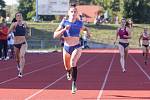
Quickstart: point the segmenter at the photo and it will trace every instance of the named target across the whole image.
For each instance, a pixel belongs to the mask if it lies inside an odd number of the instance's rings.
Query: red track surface
[[[135,50],[131,50],[128,59],[126,69],[127,67],[127,72],[122,74],[119,59],[119,55],[117,50],[86,50],[81,57],[78,66],[79,70],[78,71],[78,75],[77,86],[78,90],[75,94],[71,94],[71,81],[67,81],[65,71],[63,66],[62,57],[62,53],[40,53],[30,54],[30,53],[26,55],[26,63],[23,78],[17,78],[17,69],[14,60],[5,61],[0,61],[0,100],[25,100],[23,99],[30,100],[123,100],[135,100],[139,99],[150,100],[150,61],[146,67],[144,64],[143,58],[141,52],[142,51]]]

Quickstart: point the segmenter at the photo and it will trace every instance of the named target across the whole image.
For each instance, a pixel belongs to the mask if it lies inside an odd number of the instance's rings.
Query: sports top
[[[123,29],[120,28],[118,32],[120,39],[128,39],[123,36],[126,35],[128,36],[128,32],[126,31],[126,27]]]
[[[16,24],[18,25],[16,26],[14,32],[14,36],[25,36],[26,32],[26,28],[24,24],[20,25]]]
[[[66,30],[64,33],[64,37],[79,37],[80,35],[80,31],[83,26],[83,22],[79,20],[77,20],[74,22],[70,22],[67,20],[62,20],[62,23],[61,21],[60,26],[64,28],[68,25],[70,26],[69,30]]]

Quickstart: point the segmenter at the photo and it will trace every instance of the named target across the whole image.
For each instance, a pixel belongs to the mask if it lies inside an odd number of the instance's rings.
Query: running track
[[[142,55],[140,50],[131,50],[129,54],[126,69],[127,67],[127,72],[122,74],[119,59],[119,55],[117,50],[109,50],[103,49],[105,50],[84,50],[82,55],[78,64],[78,77],[77,86],[78,90],[76,94],[71,94],[71,81],[67,81],[65,71],[63,66],[62,57],[62,52],[48,53],[28,53],[26,56],[26,63],[23,78],[17,78],[17,71],[16,66],[14,60],[4,61],[0,61],[0,100],[137,100],[141,99],[146,100],[150,100],[150,61],[145,67]]]

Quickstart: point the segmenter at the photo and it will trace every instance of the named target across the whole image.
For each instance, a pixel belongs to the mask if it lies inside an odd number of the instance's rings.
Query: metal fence
[[[59,40],[32,40],[34,39],[26,41],[28,42],[28,49],[60,49],[61,48],[61,44]],[[112,48],[115,46],[113,44],[109,44],[97,43],[92,41],[88,41],[87,44],[89,48],[95,48],[93,49],[98,48]],[[85,47],[83,46],[82,46],[83,48]]]
[[[60,44],[59,40],[30,40],[26,41],[28,42],[28,49],[43,49],[56,48],[60,48]]]

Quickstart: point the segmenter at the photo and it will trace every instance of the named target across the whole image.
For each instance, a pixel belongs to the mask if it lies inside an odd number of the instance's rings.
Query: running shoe
[[[7,57],[3,59],[6,61],[10,58],[7,56]]]
[[[127,71],[126,70],[124,67],[122,70],[123,73]]]
[[[146,53],[141,54],[144,56],[145,54]]]
[[[72,85],[72,92],[71,90],[72,94],[75,94],[77,90],[77,88],[75,82],[73,80]]]
[[[23,76],[21,72],[19,72],[18,77],[21,78],[23,77],[21,76]]]
[[[144,61],[145,65],[147,65],[147,61]]]

